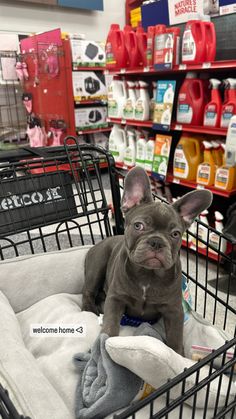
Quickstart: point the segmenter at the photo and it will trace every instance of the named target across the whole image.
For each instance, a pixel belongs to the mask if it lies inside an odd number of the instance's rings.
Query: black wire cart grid
[[[89,244],[94,244],[108,236],[123,233],[123,220],[120,208],[120,194],[119,175],[116,171],[113,158],[102,148],[87,145],[79,146],[75,137],[67,137],[64,147],[57,147],[30,149],[23,149],[0,154],[0,259],[14,258],[24,254],[34,254]],[[236,399],[233,395],[236,362],[235,351],[236,337],[160,388],[144,400],[130,407],[125,411],[113,417],[120,418],[196,418],[196,406],[201,399],[202,418],[235,418]],[[192,287],[194,309],[214,324],[234,334],[236,309],[235,298],[232,293],[236,270],[235,243],[207,225],[207,234],[203,239],[199,239],[197,232],[188,234],[185,239],[184,262],[184,273]],[[4,389],[0,385],[0,416],[4,419],[22,419]],[[222,275],[227,276],[228,288],[223,292],[220,286]],[[217,248],[210,241],[210,235],[213,231],[219,237]],[[215,263],[210,263],[207,256],[209,252],[215,255]],[[222,395],[224,376],[228,377],[227,388]],[[227,252],[222,251],[222,240],[227,241]],[[199,250],[204,246],[206,256],[203,260]],[[216,395],[213,401],[210,389],[214,385]],[[189,406],[187,417],[184,408],[184,404]],[[103,176],[103,166],[108,172],[108,176]],[[190,247],[194,237],[195,251]],[[197,221],[197,229],[205,225]],[[207,374],[201,372],[208,367]],[[225,403],[219,403],[223,396]]]

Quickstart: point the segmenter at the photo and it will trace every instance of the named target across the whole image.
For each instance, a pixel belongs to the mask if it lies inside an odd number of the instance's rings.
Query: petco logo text
[[[30,336],[33,337],[46,337],[44,336],[51,337],[85,337],[86,335],[86,329],[85,325],[77,324],[32,324],[30,327]]]
[[[24,193],[21,195],[16,194],[12,195],[11,192],[8,192],[8,196],[0,201],[0,209],[5,210],[20,208],[37,204],[42,203],[51,203],[52,201],[59,200],[63,199],[63,197],[60,193],[61,188],[59,185],[58,187],[48,188],[47,190],[39,192]]]

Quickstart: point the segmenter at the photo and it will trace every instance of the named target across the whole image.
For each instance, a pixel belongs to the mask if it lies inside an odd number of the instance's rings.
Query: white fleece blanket
[[[2,274],[0,278],[0,331],[1,335],[0,346],[0,383],[9,389],[10,394],[21,414],[28,415],[33,419],[74,419],[74,410],[75,392],[78,381],[78,371],[73,362],[73,356],[79,352],[87,352],[92,346],[100,331],[100,327],[97,316],[92,313],[81,312],[81,294],[84,273],[83,269],[85,255],[89,247],[80,249],[75,249],[37,256],[19,258],[12,261],[1,262],[0,267]],[[150,371],[150,380],[153,381],[153,370],[156,377],[155,386],[161,385],[168,379],[169,369],[160,369],[160,355],[166,352],[165,346],[158,346],[158,351],[147,357],[147,346],[150,338],[142,338],[145,346],[141,349],[138,342],[133,339],[133,356],[137,356],[141,364],[136,362],[136,371],[131,361],[127,364],[126,354],[130,353],[130,340],[123,340],[118,343],[110,338],[109,353],[113,360],[121,364],[126,362],[126,367],[148,381],[148,371]],[[197,343],[205,346],[218,347],[224,344],[225,335],[191,315],[185,326],[185,354],[189,354],[190,344]],[[45,336],[36,337],[31,335],[30,330],[34,324],[81,324],[86,326],[85,336],[73,337],[49,337]],[[121,336],[130,336],[135,331],[130,327],[121,327]],[[226,376],[220,390],[223,399],[228,389]],[[183,418],[190,418],[191,407],[185,404]],[[149,417],[147,408],[142,411],[135,416],[140,419]],[[198,408],[194,418],[202,418],[202,410]],[[164,399],[158,399],[157,403],[160,410],[161,403],[165,404]],[[176,411],[169,417],[174,419],[178,416]],[[235,387],[231,388],[231,396],[235,395]],[[206,418],[213,417],[210,409]],[[126,360],[122,359],[121,352]]]

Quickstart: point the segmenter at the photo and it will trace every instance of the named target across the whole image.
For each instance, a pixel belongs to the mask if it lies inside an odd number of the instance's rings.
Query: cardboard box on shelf
[[[75,101],[90,100],[107,100],[107,91],[104,74],[102,72],[90,71],[83,71],[79,72],[72,72],[73,89],[74,99]]]
[[[83,39],[79,39],[71,38],[70,41],[71,44],[72,62],[73,71],[74,70],[80,67],[95,67],[93,66],[104,67],[105,65],[105,43],[101,42],[97,42]]]
[[[108,126],[107,120],[107,107],[101,106],[92,107],[87,107],[76,109],[75,110],[75,121],[76,129],[81,130],[94,129]]]

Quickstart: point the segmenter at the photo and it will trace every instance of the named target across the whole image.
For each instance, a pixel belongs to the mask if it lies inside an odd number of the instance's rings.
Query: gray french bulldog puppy
[[[164,202],[153,201],[149,179],[145,171],[140,167],[135,167],[126,175],[124,192],[122,200],[122,209],[125,215],[125,232],[123,236],[114,236],[108,238],[91,248],[87,255],[85,263],[85,281],[83,289],[83,310],[99,314],[98,301],[101,293],[105,294],[104,314],[102,331],[110,336],[119,335],[120,322],[124,313],[148,321],[158,319],[161,315],[164,321],[167,345],[180,354],[183,354],[183,327],[184,317],[182,305],[182,278],[180,258],[179,254],[183,233],[203,210],[209,207],[212,201],[212,192],[205,190],[197,190],[187,194],[171,205]]]

